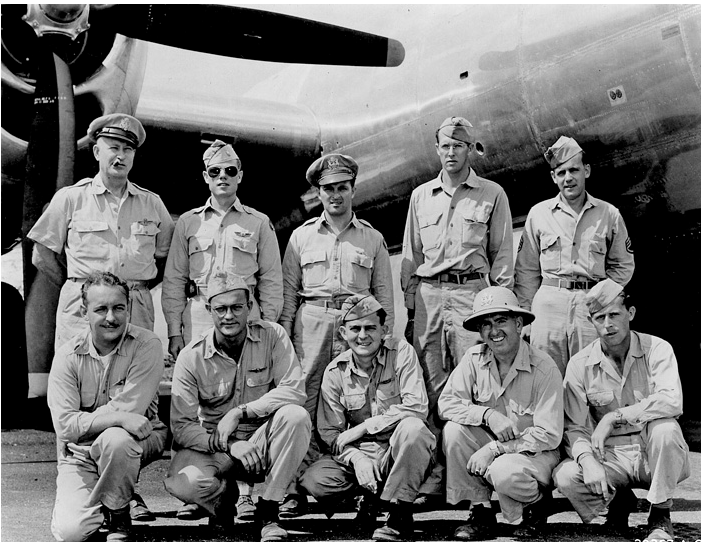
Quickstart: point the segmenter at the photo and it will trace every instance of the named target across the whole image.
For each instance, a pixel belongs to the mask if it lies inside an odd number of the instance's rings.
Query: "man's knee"
[[[679,444],[684,442],[684,440],[681,429],[677,421],[673,418],[665,418],[651,421],[646,424],[646,434],[649,440],[654,444],[662,446],[667,446],[673,444]]]
[[[111,427],[103,431],[93,444],[101,448],[103,456],[107,455],[111,456],[122,455],[137,458],[141,458],[142,448],[136,439],[124,429],[119,427]]]
[[[300,484],[313,497],[318,500],[349,490],[352,486],[351,482],[347,478],[343,468],[335,463],[330,457],[324,457],[309,467],[300,478]]]
[[[73,515],[64,511],[60,514],[54,513],[52,517],[51,528],[52,533],[57,541],[86,541],[99,529],[103,522],[103,515],[99,514],[92,518],[85,519],[78,515]]]
[[[431,438],[432,435],[426,426],[423,420],[413,417],[408,417],[400,421],[394,431],[398,438],[405,441],[422,441],[429,433]]]
[[[574,460],[565,460],[554,469],[552,475],[553,483],[563,495],[567,495],[570,489],[579,484],[583,484],[581,469],[579,465]]]
[[[220,488],[221,482],[218,478],[204,475],[202,471],[197,467],[192,465],[188,465],[179,470],[178,472],[169,476],[164,482],[165,489],[171,494],[177,498],[187,503],[196,503],[198,500],[213,494]]]
[[[298,405],[290,404],[278,409],[275,416],[283,426],[291,426],[297,429],[302,428],[307,428],[309,431],[311,427],[311,421],[310,416],[304,407]]]

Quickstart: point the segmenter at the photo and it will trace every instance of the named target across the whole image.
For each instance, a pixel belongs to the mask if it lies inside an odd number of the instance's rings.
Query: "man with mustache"
[[[531,344],[550,355],[564,376],[568,359],[596,339],[596,332],[589,322],[584,299],[587,291],[599,281],[608,277],[625,287],[634,273],[634,258],[630,240],[623,218],[616,207],[587,193],[586,180],[590,177],[591,167],[586,161],[584,152],[574,139],[562,135],[544,155],[551,168],[551,175],[560,192],[557,196],[533,206],[528,215],[518,249],[515,268],[515,292],[522,308],[531,310],[537,317],[529,332]]]
[[[240,202],[236,192],[244,176],[240,159],[231,145],[217,139],[203,154],[204,167],[203,178],[212,193],[205,205],[184,213],[177,222],[166,265],[162,294],[162,304],[169,336],[169,352],[175,361],[182,348],[212,327],[212,319],[206,308],[207,286],[210,277],[219,270],[232,272],[244,278],[251,291],[253,307],[251,316],[272,322],[277,322],[283,305],[281,261],[277,238],[272,223],[266,215]],[[251,487],[240,482],[240,493],[237,507],[239,520],[253,520],[255,512]],[[181,520],[196,520],[206,513],[195,506],[184,506],[176,514]]]
[[[325,367],[347,347],[339,332],[342,317],[341,306],[346,298],[353,294],[374,295],[387,313],[389,329],[393,329],[394,306],[390,258],[383,236],[366,221],[357,218],[352,209],[358,166],[352,157],[340,154],[330,154],[317,159],[308,169],[306,175],[308,182],[317,190],[324,209],[320,217],[310,219],[294,231],[289,241],[283,260],[284,292],[284,306],[280,321],[291,337],[305,377],[307,398],[305,406],[315,426],[320,385]],[[293,484],[281,510],[282,517],[291,517],[303,514],[307,500]],[[317,458],[319,451],[314,438],[301,470]]]

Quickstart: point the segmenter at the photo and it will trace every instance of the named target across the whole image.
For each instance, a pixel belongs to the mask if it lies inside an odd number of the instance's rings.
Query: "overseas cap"
[[[88,129],[88,135],[91,141],[96,142],[99,137],[109,137],[124,141],[131,144],[136,148],[142,145],[146,138],[146,134],[142,124],[139,120],[130,115],[121,113],[115,113],[103,116],[93,120]]]
[[[249,291],[249,287],[241,276],[230,272],[225,272],[221,271],[213,274],[208,282],[207,291],[207,301],[210,302],[212,298],[220,294],[241,289]]]
[[[384,311],[380,303],[371,295],[352,295],[346,299],[341,308],[343,316],[342,321],[345,322],[356,320],[376,313],[380,310]]]
[[[203,154],[203,159],[206,169],[210,166],[222,163],[235,161],[240,169],[241,167],[241,162],[232,145],[226,143],[218,139],[217,138]]]
[[[474,143],[475,139],[472,134],[473,127],[469,121],[462,117],[451,117],[444,120],[441,124],[438,130],[438,135],[442,134],[453,139],[464,142],[470,145]]]
[[[358,172],[358,166],[355,160],[350,156],[339,154],[331,154],[319,158],[311,164],[306,173],[306,178],[311,185],[315,187],[355,179]]]
[[[561,136],[548,150],[544,155],[552,170],[571,159],[583,150],[573,138],[564,136]]]
[[[601,281],[590,290],[585,297],[585,302],[591,315],[602,310],[614,302],[619,295],[623,292],[623,287],[608,277],[607,279]]]
[[[473,309],[473,313],[464,320],[463,325],[466,330],[478,331],[478,326],[482,317],[492,314],[499,313],[512,313],[522,316],[524,325],[530,324],[535,318],[534,314],[520,307],[517,299],[513,292],[505,287],[493,286],[484,289],[477,294],[474,301]]]

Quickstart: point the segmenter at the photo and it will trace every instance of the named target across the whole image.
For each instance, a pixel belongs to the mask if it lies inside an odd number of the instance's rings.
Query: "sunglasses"
[[[213,179],[218,177],[223,169],[228,177],[235,177],[238,173],[238,168],[234,166],[230,166],[223,168],[213,166],[208,168],[207,171],[208,176]]]

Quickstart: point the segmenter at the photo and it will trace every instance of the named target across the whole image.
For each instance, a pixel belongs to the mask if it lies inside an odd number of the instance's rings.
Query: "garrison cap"
[[[466,119],[462,117],[449,117],[442,122],[438,130],[438,135],[442,134],[453,139],[464,142],[470,145],[474,143],[475,139],[472,134],[473,125]]]
[[[207,301],[210,302],[212,298],[220,294],[241,289],[249,292],[249,287],[242,276],[229,272],[221,271],[213,274],[208,282],[207,291]]]
[[[240,169],[241,167],[241,162],[232,145],[226,143],[218,139],[217,138],[203,154],[203,160],[206,168],[212,165],[235,161]]]
[[[315,187],[345,181],[351,181],[356,178],[358,171],[358,166],[355,160],[350,156],[339,154],[331,154],[319,158],[313,162],[306,172],[306,178],[311,185]]]
[[[136,148],[142,145],[146,138],[146,133],[142,124],[139,120],[130,115],[122,113],[115,113],[103,116],[92,121],[88,129],[88,135],[91,141],[96,142],[99,137],[108,137],[124,141],[131,144]]]
[[[482,290],[476,295],[473,306],[473,313],[464,320],[463,327],[468,330],[478,331],[478,326],[481,318],[491,314],[502,313],[511,313],[522,316],[524,325],[528,325],[535,319],[535,315],[529,311],[521,308],[516,297],[512,291],[504,287],[495,286],[491,286]]]
[[[585,302],[591,315],[602,310],[614,302],[619,295],[624,291],[623,287],[608,277],[607,279],[601,281],[590,290],[585,297]]]
[[[553,170],[562,164],[566,162],[575,156],[583,150],[573,138],[564,136],[561,136],[548,150],[544,155],[545,159]]]
[[[382,305],[371,295],[361,295],[357,294],[348,297],[343,304],[341,308],[343,316],[342,321],[346,322],[363,318],[373,314],[376,314],[379,310],[384,311]]]

